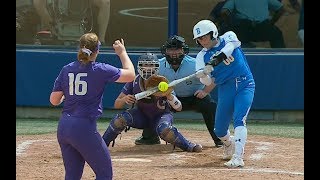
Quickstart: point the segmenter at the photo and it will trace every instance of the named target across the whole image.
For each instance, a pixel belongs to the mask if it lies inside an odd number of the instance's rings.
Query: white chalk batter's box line
[[[19,156],[25,153],[25,151],[29,146],[35,142],[51,142],[55,140],[27,140],[19,144],[16,148],[16,156]]]
[[[209,170],[220,171],[242,171],[254,173],[278,173],[283,174],[300,175],[304,176],[304,172],[295,172],[282,170],[266,169],[259,169],[248,167],[244,168],[240,168],[230,169],[229,168],[225,169],[219,169],[215,168]],[[25,150],[31,145],[36,142],[52,142],[56,140],[26,140],[18,145],[16,149],[16,155],[17,157],[25,153]],[[147,162],[151,162],[153,161],[145,158],[127,158],[129,157],[117,158],[120,156],[115,156],[112,160],[112,161],[125,162],[142,162],[146,163]],[[272,143],[266,142],[255,142],[251,141],[252,143],[256,143],[261,145],[255,148],[261,151],[268,150]],[[261,158],[259,158],[249,158],[252,160],[257,160]],[[249,156],[252,157],[256,155],[254,155]],[[199,168],[193,168],[196,169],[201,169]]]

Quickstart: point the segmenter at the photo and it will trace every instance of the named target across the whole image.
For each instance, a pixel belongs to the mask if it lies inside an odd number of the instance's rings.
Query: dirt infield
[[[134,141],[142,132],[136,129],[131,129],[127,132],[122,134],[121,139],[118,138],[114,147],[109,147],[112,159],[115,180],[167,180],[172,179],[176,180],[180,179],[187,180],[195,179],[199,180],[216,179],[222,180],[239,179],[251,180],[262,179],[269,179],[304,180],[304,139],[279,138],[249,135],[245,151],[245,168],[228,169],[223,166],[222,153],[223,148],[214,148],[213,143],[207,131],[200,131],[180,129],[183,134],[191,140],[202,144],[204,148],[203,152],[199,153],[192,153],[184,152],[177,148],[173,151],[170,144],[166,145],[163,140],[160,145],[145,146],[143,145],[138,146],[134,145]],[[64,179],[64,169],[60,151],[55,134],[49,134],[45,135],[30,135],[16,136],[16,180],[41,180]],[[94,173],[86,163],[82,180],[91,180],[95,178]]]

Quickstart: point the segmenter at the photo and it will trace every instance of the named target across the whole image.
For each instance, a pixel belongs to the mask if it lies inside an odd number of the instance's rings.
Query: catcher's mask
[[[146,80],[151,76],[155,74],[156,75],[158,74],[159,70],[159,68],[160,64],[158,59],[156,55],[152,53],[143,53],[138,59],[138,72],[141,77]]]
[[[173,35],[175,36],[170,37],[161,48],[161,53],[165,56],[168,63],[172,65],[180,65],[185,55],[189,53],[189,48],[187,44],[185,43],[185,39],[182,37],[177,35]]]

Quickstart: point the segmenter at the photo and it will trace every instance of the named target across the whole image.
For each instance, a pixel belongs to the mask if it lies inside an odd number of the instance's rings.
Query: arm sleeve
[[[238,39],[235,33],[231,31],[229,31],[225,33],[222,38],[225,40],[225,46],[221,49],[221,53],[222,51],[227,57],[231,56],[232,53],[234,49],[238,48],[239,46],[240,48],[241,43]]]
[[[204,68],[205,64],[204,59],[204,54],[202,50],[197,54],[196,58],[195,62],[196,60],[196,66],[195,70],[197,71]]]

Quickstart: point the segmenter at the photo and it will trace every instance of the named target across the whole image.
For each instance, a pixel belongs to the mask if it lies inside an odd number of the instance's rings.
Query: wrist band
[[[172,100],[167,99],[169,100],[168,101],[172,108],[176,109],[180,108],[181,104],[181,102],[177,99],[176,95],[175,97],[174,95]]]

